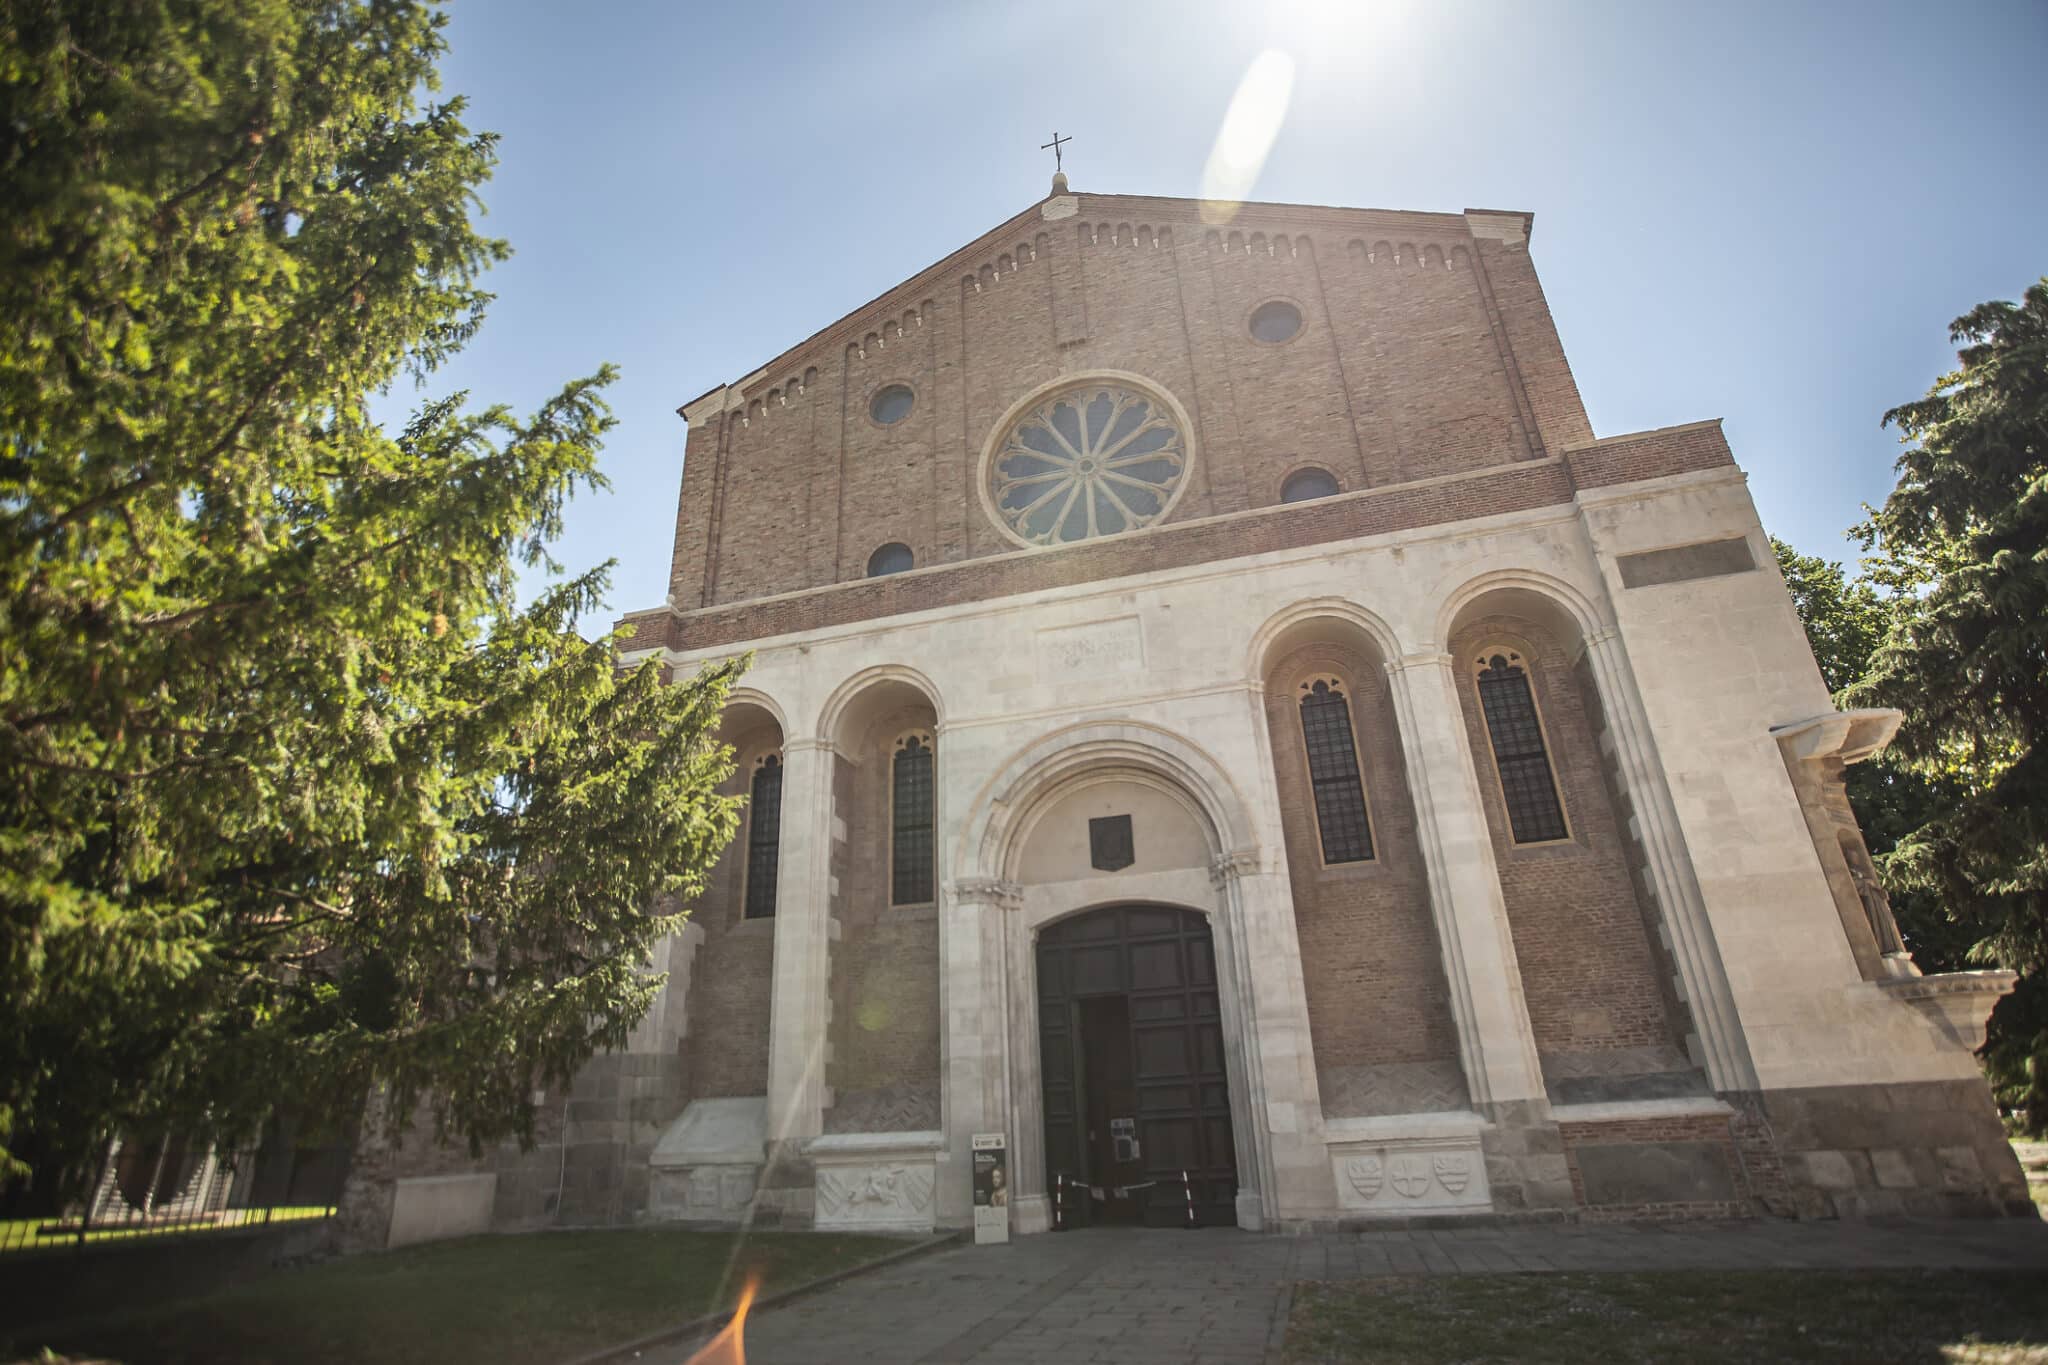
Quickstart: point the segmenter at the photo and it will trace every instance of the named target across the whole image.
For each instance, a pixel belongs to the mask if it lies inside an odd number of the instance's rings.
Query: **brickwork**
[[[683,611],[860,578],[872,549],[893,539],[911,546],[920,567],[1008,553],[1014,548],[979,510],[981,451],[1011,405],[1037,385],[1064,374],[1110,369],[1137,373],[1175,396],[1189,413],[1196,456],[1189,489],[1169,518],[1176,523],[1277,504],[1283,475],[1305,461],[1327,466],[1345,489],[1378,487],[1508,464],[1542,454],[1528,427],[1538,424],[1554,450],[1592,437],[1524,243],[1483,240],[1464,216],[1249,205],[1230,232],[1205,230],[1193,201],[1081,196],[1075,218],[1045,221],[1033,208],[780,357],[697,413],[687,443],[670,593]],[[1253,340],[1246,321],[1258,303],[1285,298],[1302,312],[1301,331],[1279,345]],[[883,427],[869,415],[872,395],[890,383],[910,386],[917,402],[903,421]],[[769,486],[777,497],[737,495]]]
[[[890,865],[892,756],[896,737],[914,729],[930,733],[936,720],[928,706],[894,710],[876,720],[858,740],[859,763],[839,760],[836,805],[848,830],[838,904],[840,934],[832,953],[831,1059],[826,1074],[836,1102],[826,1121],[829,1131],[848,1131],[845,1121],[855,1116],[912,1121],[916,1130],[937,1126],[940,1065],[939,949],[937,904],[892,906]]]
[[[1016,551],[970,562],[675,615],[665,608],[629,615],[624,622],[633,632],[624,649],[697,649],[1148,572],[1568,503],[1576,489],[1666,474],[1733,464],[1717,423],[1656,433],[1657,439],[1625,446],[1626,459],[1594,458],[1589,472],[1574,476],[1563,460],[1543,460],[1478,471],[1464,477],[1351,492],[1317,502],[1258,509],[1229,518],[1166,526],[1144,535],[1035,551]],[[987,523],[977,503],[969,521]]]
[[[1667,1014],[1626,851],[1604,786],[1600,755],[1576,675],[1557,644],[1532,622],[1492,616],[1463,626],[1451,642],[1460,694],[1490,827],[1530,1018],[1539,1053],[1579,1053],[1674,1047],[1680,1039]],[[1571,836],[1560,843],[1517,846],[1512,841],[1471,665],[1480,649],[1500,642],[1520,648],[1526,661]]]
[[[706,891],[692,909],[691,918],[706,934],[697,954],[692,986],[686,1005],[690,1019],[688,1049],[692,1098],[766,1095],[767,1087],[774,918],[743,918],[743,881],[747,828],[744,820],[739,835],[728,845],[710,874]],[[780,742],[772,735],[741,736],[734,775],[722,792],[744,795],[750,781],[752,758],[766,747]]]
[[[1336,645],[1309,645],[1277,661],[1266,678],[1266,714],[1277,779],[1317,1071],[1438,1062],[1457,1068],[1457,1040],[1393,710],[1379,662]],[[1326,866],[1323,861],[1299,718],[1298,683],[1310,674],[1333,674],[1346,680],[1372,830],[1373,860]],[[1333,1115],[1345,1112],[1325,1084],[1324,1106]]]

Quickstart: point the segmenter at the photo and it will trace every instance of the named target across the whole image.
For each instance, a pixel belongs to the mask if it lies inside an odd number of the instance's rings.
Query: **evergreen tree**
[[[1923,824],[1902,838],[1887,863],[1893,881],[1934,895],[1971,934],[1976,961],[2017,968],[2023,983],[1996,1011],[1986,1057],[2004,1100],[2023,1109],[2031,1128],[2048,1126],[2048,921],[2048,278],[2028,288],[2022,302],[1983,303],[1952,324],[1960,368],[1938,380],[1926,397],[1885,414],[1907,443],[1894,492],[1858,529],[1874,580],[1893,593],[1897,618],[1865,677],[1845,694],[1849,704],[1898,707],[1907,717],[1891,752],[1905,768],[1944,785],[1944,798]]]
[[[530,1133],[529,1094],[625,1036],[660,984],[640,968],[735,828],[733,807],[713,792],[731,763],[713,733],[730,669],[666,687],[651,667],[617,673],[612,641],[585,642],[574,624],[601,604],[604,570],[557,580],[523,610],[514,597],[519,568],[541,567],[570,494],[595,485],[609,369],[570,384],[530,416],[440,396],[395,434],[371,418],[370,400],[406,376],[423,381],[476,331],[488,300],[480,275],[507,250],[471,226],[494,141],[463,126],[461,101],[435,99],[443,17],[418,0],[0,0],[0,474],[0,1163],[53,1191],[116,1132],[249,1133],[274,1104],[345,1118],[381,1083],[399,1115],[428,1093],[443,1131],[477,1141]]]

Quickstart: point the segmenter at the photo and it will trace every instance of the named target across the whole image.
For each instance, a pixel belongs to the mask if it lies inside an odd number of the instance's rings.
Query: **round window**
[[[1252,312],[1249,321],[1249,330],[1254,339],[1267,343],[1280,343],[1291,339],[1301,330],[1302,316],[1297,306],[1283,300],[1273,300],[1261,305]]]
[[[872,417],[878,424],[891,425],[901,422],[911,413],[915,401],[913,392],[907,385],[893,384],[884,387],[876,392],[871,400],[870,411]]]
[[[1164,400],[1118,383],[1091,382],[1057,391],[1029,407],[1008,429],[990,459],[988,491],[993,510],[1011,533],[1027,543],[1042,545],[1074,542],[1141,528],[1162,519],[1182,488],[1188,461],[1179,417]]]
[[[1336,494],[1339,490],[1336,480],[1329,472],[1317,468],[1307,468],[1298,471],[1288,477],[1283,484],[1281,499],[1284,504],[1327,497]]]
[[[906,571],[914,566],[914,556],[909,547],[901,543],[890,543],[879,548],[871,555],[867,568],[868,577],[882,576]]]

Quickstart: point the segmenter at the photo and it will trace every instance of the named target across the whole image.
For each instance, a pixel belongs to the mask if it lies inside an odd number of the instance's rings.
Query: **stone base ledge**
[[[1556,1105],[1551,1110],[1553,1120],[1559,1124],[1601,1123],[1688,1117],[1732,1117],[1736,1111],[1724,1101],[1713,1097],[1675,1097],[1663,1099]]]

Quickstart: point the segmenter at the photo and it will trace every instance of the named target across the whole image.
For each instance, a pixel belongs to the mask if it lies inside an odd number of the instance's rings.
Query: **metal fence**
[[[296,1147],[276,1124],[261,1142],[233,1145],[182,1139],[120,1139],[110,1145],[89,1195],[38,1215],[17,1207],[0,1220],[0,1256],[142,1238],[219,1234],[285,1222],[323,1219],[333,1215],[348,1168],[349,1147],[344,1143],[315,1147]]]

